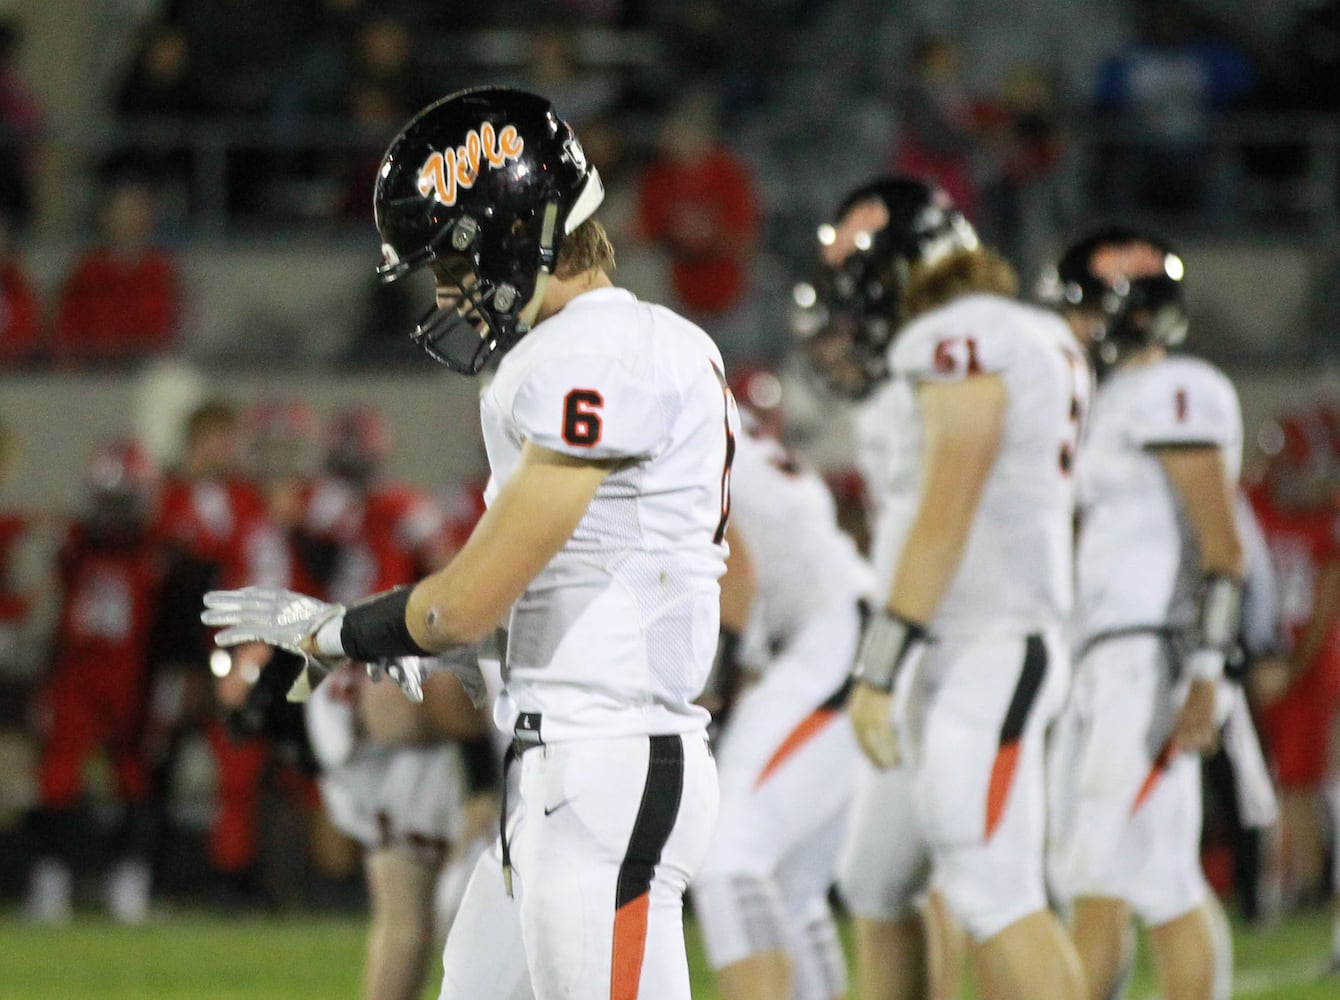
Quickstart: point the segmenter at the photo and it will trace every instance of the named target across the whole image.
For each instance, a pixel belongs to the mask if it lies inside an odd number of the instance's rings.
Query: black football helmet
[[[143,447],[134,439],[120,438],[99,445],[90,457],[84,480],[86,503],[85,524],[92,536],[103,543],[118,544],[131,542],[147,531],[158,510],[161,482],[158,466]]]
[[[1162,238],[1134,228],[1114,225],[1103,227],[1072,245],[1061,257],[1054,269],[1044,274],[1038,290],[1041,299],[1061,311],[1086,310],[1097,315],[1089,348],[1097,372],[1105,373],[1131,352],[1155,344],[1175,346],[1185,339],[1188,323],[1183,290],[1184,264],[1180,257]],[[1118,254],[1148,249],[1139,260],[1123,261]],[[1122,272],[1128,267],[1136,271],[1135,277]],[[1110,250],[1112,261],[1104,261],[1104,254]]]
[[[904,300],[912,268],[914,264],[935,262],[958,250],[974,249],[980,245],[974,229],[942,188],[907,176],[890,176],[862,185],[843,198],[832,222],[819,226],[818,235],[821,266],[816,278],[797,285],[793,291],[792,331],[804,344],[812,365],[831,391],[850,398],[862,398],[887,376],[887,350],[895,334],[908,319]],[[851,210],[870,202],[881,204],[886,220],[880,228],[843,235],[841,223]],[[836,243],[850,236],[851,248],[840,261],[832,259]]]
[[[527,310],[540,287],[540,275],[552,273],[563,238],[591,215],[603,200],[603,186],[571,128],[557,116],[549,100],[525,91],[498,87],[467,90],[450,95],[422,110],[391,143],[379,167],[374,194],[375,221],[382,239],[385,262],[378,270],[384,281],[393,281],[430,263],[459,290],[459,303],[447,309],[430,308],[411,336],[436,361],[464,374],[477,374],[494,354],[506,351],[530,328]]]

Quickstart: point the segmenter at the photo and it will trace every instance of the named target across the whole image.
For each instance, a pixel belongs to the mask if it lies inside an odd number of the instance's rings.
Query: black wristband
[[[406,619],[406,610],[412,587],[408,585],[370,596],[345,610],[340,630],[340,641],[346,656],[356,661],[375,662],[407,656],[432,657],[432,652],[421,647],[410,635]]]
[[[490,734],[476,739],[461,741],[460,746],[468,792],[473,795],[493,792],[498,789],[500,781],[500,762],[494,748],[494,744]]]

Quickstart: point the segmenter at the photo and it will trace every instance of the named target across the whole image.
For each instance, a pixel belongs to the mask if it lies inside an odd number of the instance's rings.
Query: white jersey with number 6
[[[520,713],[541,713],[543,740],[692,732],[706,726],[707,713],[693,704],[707,677],[716,646],[719,620],[719,579],[725,568],[724,528],[729,505],[729,468],[740,423],[716,345],[702,330],[665,308],[641,302],[625,290],[606,288],[583,293],[536,327],[506,354],[480,402],[484,438],[493,477],[485,498],[490,503],[515,469],[525,442],[576,457],[616,463],[566,545],[529,585],[511,611],[504,690],[495,707],[495,722],[509,735]]]
[[[890,355],[892,377],[862,410],[857,420],[862,460],[876,500],[877,521],[871,550],[878,579],[888,587],[919,501],[922,471],[922,425],[915,397],[918,384],[958,381],[975,374],[993,374],[1003,382],[1009,398],[998,453],[985,485],[962,558],[929,628],[940,636],[1018,636],[1063,624],[1071,608],[1072,520],[1076,495],[1072,469],[1091,390],[1091,371],[1066,323],[1051,313],[994,295],[974,294],[957,299],[912,321],[896,339]]]

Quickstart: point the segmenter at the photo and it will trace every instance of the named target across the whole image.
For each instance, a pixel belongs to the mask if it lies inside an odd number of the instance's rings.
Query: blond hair
[[[608,274],[613,272],[616,265],[614,248],[602,223],[593,217],[581,223],[572,233],[566,235],[561,242],[555,266],[555,276],[560,279],[569,279],[590,270],[598,269]]]
[[[1012,298],[1017,295],[1019,282],[1015,270],[1007,260],[993,249],[979,248],[954,250],[946,257],[930,265],[918,263],[912,266],[904,299],[905,316],[910,319],[961,296],[974,293],[987,293]]]

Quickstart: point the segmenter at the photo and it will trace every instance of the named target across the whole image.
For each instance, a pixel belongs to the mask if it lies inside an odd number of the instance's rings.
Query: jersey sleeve
[[[1228,382],[1211,371],[1200,368],[1180,368],[1161,373],[1162,377],[1151,380],[1144,393],[1133,429],[1137,446],[1148,449],[1187,447],[1226,447],[1234,440],[1240,418],[1236,396]]]
[[[643,458],[653,455],[663,446],[668,430],[657,390],[617,360],[594,355],[546,359],[530,371],[518,387],[512,402],[512,418],[521,437],[547,449],[581,458],[598,459]]]
[[[949,308],[929,316],[915,324],[896,340],[892,360],[893,372],[916,382],[926,381],[944,383],[961,381],[974,375],[999,373],[1009,366],[1012,359],[1015,339],[1005,327],[1010,321],[1008,317],[991,315],[987,308],[980,305],[976,308]]]

